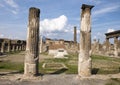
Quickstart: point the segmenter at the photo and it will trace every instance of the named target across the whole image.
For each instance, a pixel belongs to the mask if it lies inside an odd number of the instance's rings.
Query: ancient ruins
[[[40,46],[40,53],[48,52],[49,55],[53,55],[56,59],[56,56],[60,55],[62,55],[58,57],[61,58],[59,57],[63,58],[63,56],[68,54],[71,53],[78,53],[79,49],[79,43],[77,41],[77,32],[76,25],[73,30],[74,34],[73,35],[73,40],[70,41],[62,39],[56,39],[58,40],[54,39],[46,38],[44,41],[41,36],[40,40],[40,44],[39,42]]]
[[[102,45],[99,41],[98,39],[98,42],[95,38],[93,45],[92,43],[92,50],[93,54],[99,55],[103,55],[115,57],[120,57],[120,39],[118,39],[120,36],[120,30],[118,30],[113,32],[107,33],[105,33],[106,39],[106,40]],[[114,40],[114,44],[113,44],[110,42],[109,41],[112,37]]]
[[[13,40],[5,38],[1,38],[0,41],[0,54],[3,54],[9,52],[21,51],[25,51],[26,47],[26,41],[24,40]]]
[[[39,56],[39,18],[40,10],[37,8],[36,8],[33,7],[29,9],[29,20],[28,29],[27,38],[26,53],[24,67],[24,75],[29,76],[34,76],[38,74],[38,70]]]
[[[27,50],[26,51],[24,65],[24,75],[29,77],[33,76],[38,75],[39,71],[38,67],[39,61],[39,54],[45,52],[49,54],[47,55],[52,55],[54,59],[55,58],[64,58],[64,56],[69,54],[71,53],[75,54],[79,54],[78,59],[78,75],[81,77],[86,77],[91,76],[92,64],[91,56],[92,54],[97,55],[103,55],[115,57],[120,57],[120,38],[119,40],[120,34],[120,30],[108,33],[105,33],[106,39],[106,41],[102,44],[98,41],[95,38],[93,43],[91,43],[91,9],[95,6],[83,4],[81,8],[82,9],[81,14],[81,18],[80,37],[80,42],[81,43],[77,42],[77,28],[78,27],[74,26],[73,31],[74,32],[73,36],[73,40],[70,41],[62,39],[55,39],[45,38],[45,41],[42,36],[39,36],[39,27],[40,9],[33,7],[32,6],[29,10],[28,30],[27,35],[27,40],[14,40],[2,38],[0,40],[0,55],[1,55],[8,52],[23,51]],[[112,38],[114,38],[114,44],[111,44],[108,40]]]

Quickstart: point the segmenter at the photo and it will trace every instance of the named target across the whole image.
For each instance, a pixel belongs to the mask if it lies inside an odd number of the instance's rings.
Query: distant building
[[[53,44],[55,45],[50,45],[49,48],[48,54],[50,55],[54,55],[54,58],[64,58],[65,55],[68,55],[67,51],[64,45],[62,44]]]

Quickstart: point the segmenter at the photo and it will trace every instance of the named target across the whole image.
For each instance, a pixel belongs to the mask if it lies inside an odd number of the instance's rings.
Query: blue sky
[[[77,37],[79,42],[80,19],[81,9],[80,9],[82,4],[87,4],[96,6],[92,9],[91,20],[92,20],[91,24],[92,22],[91,28],[92,26],[92,39],[96,38],[101,40],[101,42],[103,42],[105,38],[104,33],[113,31],[118,30],[120,30],[120,0],[0,0],[0,37],[15,39],[26,39],[27,31],[28,20],[28,16],[29,8],[32,7],[36,7],[40,9],[41,10],[40,15],[40,35],[42,35],[51,38],[56,38],[60,39],[73,40],[73,27],[76,26],[77,26],[77,31],[78,35]]]

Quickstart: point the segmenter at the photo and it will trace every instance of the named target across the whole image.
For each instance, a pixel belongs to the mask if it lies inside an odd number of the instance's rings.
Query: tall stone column
[[[76,25],[74,28],[74,43],[78,42],[77,41],[77,36],[76,29]]]
[[[114,37],[114,54],[117,58],[118,56],[118,37]]]
[[[29,20],[28,27],[27,40],[26,53],[24,67],[24,72],[25,76],[34,76],[38,74],[38,70],[39,58],[39,18],[40,10],[37,8],[31,7],[29,10]]]
[[[94,6],[83,4],[81,8],[82,9],[81,18],[81,22],[80,37],[80,50],[79,54],[78,69],[78,75],[82,77],[90,76],[91,74],[92,64],[91,59],[90,55],[91,57],[91,19],[90,21],[91,15],[91,10]]]
[[[1,48],[1,53],[4,53],[5,51],[5,42],[3,40]]]

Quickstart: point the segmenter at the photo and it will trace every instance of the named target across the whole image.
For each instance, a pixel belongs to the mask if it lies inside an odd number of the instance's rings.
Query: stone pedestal
[[[25,76],[34,76],[38,74],[38,70],[39,58],[39,44],[38,46],[39,42],[39,18],[40,10],[37,8],[32,7],[32,8],[29,9],[29,22],[28,27],[27,40],[26,53],[24,67],[24,72]]]
[[[81,18],[81,22],[80,37],[80,50],[79,54],[78,69],[78,75],[82,77],[90,76],[91,74],[91,70],[92,66],[91,57],[90,58],[91,54],[91,22],[90,18],[91,14],[91,10],[94,6],[87,5],[83,4],[81,10],[82,8]]]

